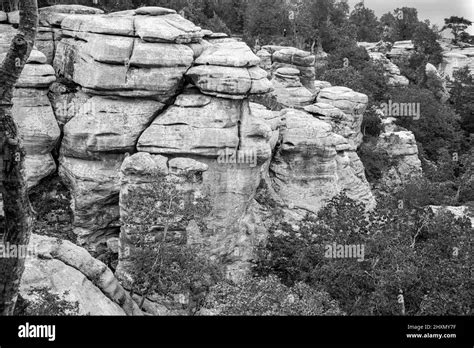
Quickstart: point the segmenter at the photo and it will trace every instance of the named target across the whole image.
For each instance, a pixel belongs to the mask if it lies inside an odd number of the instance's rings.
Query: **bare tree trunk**
[[[5,227],[0,243],[4,243],[4,249],[13,246],[28,245],[32,227],[32,213],[27,191],[25,171],[25,151],[18,133],[18,128],[12,117],[12,98],[14,87],[21,73],[33,47],[37,30],[38,14],[37,0],[20,0],[20,21],[18,33],[14,38],[6,57],[0,68],[0,141],[3,145],[1,155],[3,160],[0,164],[1,178],[3,185],[3,196],[5,219]],[[12,316],[18,295],[19,286],[24,269],[25,259],[19,256],[3,259],[0,254],[0,314]]]

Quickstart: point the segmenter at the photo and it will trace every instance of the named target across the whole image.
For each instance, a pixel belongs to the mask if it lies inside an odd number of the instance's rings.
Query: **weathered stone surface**
[[[176,14],[176,10],[160,7],[143,7],[136,9],[135,12],[138,15],[143,15],[158,16],[170,14]]]
[[[260,62],[259,66],[263,69],[267,71],[270,71],[272,64],[272,54],[266,50],[262,49],[255,54],[260,58]]]
[[[309,52],[300,50],[295,48],[286,48],[276,51],[273,55],[273,61],[295,65],[304,66],[310,66],[314,64],[315,60],[315,56]]]
[[[378,52],[370,52],[369,55],[372,60],[381,62],[385,70],[385,74],[388,78],[388,84],[391,86],[409,86],[409,80],[404,76],[402,76],[399,67],[393,63],[388,59],[384,53]]]
[[[8,21],[11,24],[19,24],[19,19],[20,19],[19,15],[19,11],[15,11],[7,13]]]
[[[54,69],[50,65],[42,64],[26,64],[15,86],[15,87],[20,88],[40,88],[47,87],[56,80]],[[4,59],[0,57],[0,62]]]
[[[77,243],[91,251],[95,251],[100,244],[105,246],[108,239],[119,235],[120,221],[118,202],[119,198],[119,172],[124,155],[103,155],[102,161],[91,161],[62,156],[60,160],[59,174],[71,193],[71,205],[74,215],[73,230],[77,237]]]
[[[10,46],[12,40],[16,33],[16,31],[11,25],[7,24],[0,24],[0,54],[5,54],[7,53]]]
[[[329,104],[341,110],[346,116],[344,123],[347,124],[343,127],[350,129],[351,136],[348,139],[351,145],[355,149],[361,145],[363,137],[361,130],[361,127],[363,119],[363,115],[366,109],[368,102],[368,97],[364,94],[358,93],[346,87],[330,87],[321,90],[317,98],[317,103]]]
[[[418,155],[418,147],[415,137],[413,133],[402,128],[394,125],[395,119],[389,118],[384,120],[383,124],[384,130],[378,138],[376,148],[387,155],[390,160],[393,164],[383,175],[381,182],[389,188],[393,188],[403,184],[414,178],[422,175],[422,165]]]
[[[59,125],[62,126],[70,120],[78,113],[89,111],[92,110],[84,110],[84,106],[91,97],[81,91],[69,91],[68,88],[60,83],[55,82],[50,86],[49,93],[49,97],[51,104],[53,108],[54,114]]]
[[[446,77],[453,78],[453,73],[457,70],[466,66],[470,66],[471,73],[474,69],[474,59],[465,54],[462,50],[452,50],[454,51],[443,52],[443,60],[440,66],[440,72]]]
[[[27,63],[32,63],[45,64],[47,63],[47,59],[45,55],[41,52],[37,50],[32,50],[30,55],[27,61]]]
[[[425,74],[427,79],[426,82],[427,87],[439,98],[442,103],[447,102],[450,97],[449,93],[447,89],[447,84],[446,80],[442,78],[435,66],[427,62],[425,69]]]
[[[98,94],[108,95],[106,94],[129,97],[153,97],[161,101],[165,101],[175,94],[181,83],[187,67],[140,68],[105,64],[95,61],[90,57],[84,56],[74,65],[73,80],[82,86],[86,89],[94,90]]]
[[[54,6],[44,7],[39,9],[39,24],[46,26],[60,26],[62,21],[69,15],[74,14],[91,15],[104,13],[102,10],[95,8],[79,5],[52,5]]]
[[[62,150],[64,155],[77,158],[92,159],[100,159],[103,153],[133,153],[139,136],[146,129],[157,113],[163,109],[164,104],[154,101],[122,99],[108,99],[100,96],[96,96],[89,99],[76,114],[74,118],[64,126],[64,137],[62,143]]]
[[[148,43],[140,40],[136,40],[133,49],[133,54],[130,59],[130,63],[132,66],[145,67],[174,67],[181,66],[188,67],[192,66],[194,53],[192,49],[184,45],[157,43]]]
[[[91,56],[95,60],[102,63],[115,64],[121,64],[125,65],[130,58],[131,57],[135,39],[130,37],[96,34],[81,35],[81,37],[88,41],[82,47],[81,53]]]
[[[374,200],[367,181],[359,176],[351,164],[351,157],[358,157],[355,153],[351,154],[347,140],[343,137],[332,132],[332,128],[330,124],[320,120],[303,111],[285,109],[282,114],[286,126],[281,132],[282,142],[277,154],[270,167],[271,184],[276,193],[280,196],[286,206],[305,212],[316,212],[324,206],[326,202],[338,194],[343,190],[347,188],[347,194],[355,200],[365,203],[369,206],[373,206]]]
[[[23,297],[31,301],[39,300],[30,291],[44,289],[61,297],[72,304],[77,302],[78,308],[78,313],[69,313],[75,315],[116,315],[121,316],[142,314],[137,305],[119,283],[109,268],[103,263],[95,259],[85,250],[67,241],[63,241],[44,236],[32,235],[29,246],[30,250],[35,250],[37,254],[26,259],[25,268],[20,287],[20,292]]]
[[[399,58],[403,56],[408,56],[412,53],[414,52],[415,48],[413,43],[410,39],[405,41],[398,41],[393,44],[391,51],[386,54],[390,58]]]
[[[316,103],[304,108],[304,110],[310,113],[315,117],[328,123],[333,127],[333,132],[346,138],[351,145],[353,150],[355,150],[357,141],[361,135],[361,131],[357,120],[354,115],[344,113],[339,109],[330,104],[320,103]]]
[[[267,72],[259,67],[256,66],[248,69],[252,82],[252,86],[249,94],[260,94],[269,93],[274,90],[272,83],[268,80],[267,76]]]
[[[168,14],[170,15],[154,16],[136,16],[134,21],[135,29],[135,33],[143,40],[149,42],[164,42],[185,43],[198,42],[203,36],[201,28],[196,26],[191,22],[176,14]]]
[[[48,154],[41,154],[27,155],[25,159],[25,164],[27,181],[28,189],[38,185],[42,179],[43,179],[54,173],[56,170],[56,164],[51,154],[47,153]]]
[[[3,23],[8,21],[8,19],[7,15],[4,11],[0,11],[0,23]]]
[[[244,98],[250,91],[252,83],[248,70],[244,68],[240,68],[216,66],[202,65],[191,68],[186,74],[194,83],[198,87],[202,93],[219,96],[227,96],[230,98]]]
[[[137,147],[139,151],[148,152],[156,154],[192,154],[204,156],[217,156],[219,150],[227,148],[236,148],[239,140],[237,123],[241,116],[241,102],[228,99],[213,98],[208,101],[200,93],[178,98],[178,105],[186,98],[185,107],[176,105],[169,108],[161,115],[156,118],[139,139]]]
[[[216,44],[206,49],[199,57],[196,61],[196,64],[203,65],[212,65],[232,67],[251,67],[259,64],[260,60],[244,42],[232,42],[228,43],[224,43]]]
[[[62,29],[78,32],[85,32],[114,35],[123,36],[134,36],[134,26],[133,17],[119,16],[95,15],[69,15],[62,20],[61,25]]]
[[[310,104],[313,103],[316,96],[301,84],[299,77],[295,75],[285,75],[282,73],[294,72],[294,69],[289,70],[285,69],[281,72],[279,68],[271,82],[273,86],[275,95],[279,103],[284,107],[290,107],[301,108]]]
[[[60,131],[55,119],[52,108],[45,91],[38,91],[30,89],[16,89],[13,103],[12,114],[19,128],[20,133],[23,139],[23,144],[28,155],[41,155],[48,154],[54,146],[60,135]]]

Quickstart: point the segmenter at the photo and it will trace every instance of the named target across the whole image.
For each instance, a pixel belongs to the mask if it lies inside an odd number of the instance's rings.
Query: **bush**
[[[365,169],[365,173],[367,180],[371,183],[375,183],[381,179],[382,179],[384,173],[390,169],[391,167],[397,165],[394,161],[390,159],[389,155],[385,151],[375,148],[377,139],[373,137],[368,138],[366,137],[365,141],[359,148],[357,152],[359,157],[363,164]]]
[[[79,311],[79,302],[69,302],[57,294],[51,293],[48,289],[44,288],[31,291],[29,294],[35,296],[38,300],[30,301],[19,296],[15,309],[15,316],[67,316],[78,315]],[[67,296],[69,292],[65,292],[62,296]]]
[[[213,287],[206,300],[205,308],[214,312],[220,315],[235,316],[303,316],[343,315],[336,301],[332,300],[327,293],[316,290],[303,283],[298,283],[291,288],[284,285],[274,276],[270,276],[266,278],[249,278],[239,284],[235,284],[228,282],[222,282]]]
[[[387,100],[388,84],[388,79],[385,75],[384,69],[381,63],[368,61],[364,64],[361,64],[361,70],[356,69],[355,67],[351,65],[346,68],[328,69],[321,70],[317,72],[317,76],[321,80],[330,82],[334,86],[344,86],[352,89],[357,92],[365,94],[369,97],[369,103],[372,104],[378,101],[383,101]],[[349,63],[351,62],[349,57]]]
[[[316,217],[309,216],[297,226],[290,226],[283,222],[278,223],[271,229],[269,239],[259,250],[259,258],[255,268],[255,274],[262,277],[276,275],[287,286],[302,282],[316,289],[325,291],[340,304],[342,310],[349,315],[401,315],[401,310],[397,295],[403,293],[407,315],[467,315],[472,313],[471,288],[469,281],[470,249],[469,242],[472,229],[470,219],[456,219],[451,213],[442,213],[436,216],[429,210],[408,208],[410,202],[400,202],[389,197],[382,198],[375,211],[367,212],[363,206],[342,195],[332,200]],[[331,259],[325,257],[325,246],[334,244],[342,245],[365,245],[365,253],[363,262],[353,259]],[[446,297],[447,303],[435,301]]]
[[[187,228],[191,220],[195,222],[203,234],[208,233],[204,220],[210,212],[210,205],[207,198],[194,190],[192,184],[201,178],[191,174],[185,177],[153,177],[149,179],[150,185],[138,187],[131,191],[125,202],[127,209],[134,212],[133,216],[129,214],[122,217],[122,226],[127,229],[129,241],[131,246],[127,269],[131,282],[130,286],[133,292],[139,293],[142,297],[141,307],[146,297],[155,294],[175,302],[175,298],[180,296],[186,299],[179,304],[187,306],[191,313],[201,304],[200,299],[210,286],[222,278],[222,272],[218,264],[208,259],[203,253],[202,246],[193,244],[187,233]]]
[[[429,160],[437,160],[440,155],[440,150],[445,149],[452,154],[460,151],[462,139],[462,132],[460,131],[459,118],[453,110],[448,106],[440,102],[431,91],[414,86],[399,88],[394,88],[390,90],[391,98],[394,103],[413,103],[420,104],[420,119],[416,120],[410,117],[397,118],[397,125],[413,132],[418,142],[422,144],[426,155]]]

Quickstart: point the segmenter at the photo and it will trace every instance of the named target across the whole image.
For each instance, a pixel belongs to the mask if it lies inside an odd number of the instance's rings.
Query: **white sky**
[[[436,24],[441,28],[444,24],[444,18],[447,18],[451,16],[458,16],[466,18],[474,22],[474,0],[365,0],[365,6],[373,10],[378,17],[399,7],[415,7],[418,11],[418,16],[420,20],[429,19],[432,24]],[[348,0],[352,10],[355,4],[361,1],[359,0]],[[469,28],[470,34],[474,34],[474,25]]]

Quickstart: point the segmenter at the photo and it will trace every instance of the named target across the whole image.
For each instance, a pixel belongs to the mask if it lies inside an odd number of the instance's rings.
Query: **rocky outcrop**
[[[458,70],[466,66],[468,67],[471,73],[474,73],[474,47],[472,46],[466,45],[466,47],[461,47],[457,45],[449,44],[445,42],[441,42],[443,49],[443,60],[439,68],[439,71],[442,76],[446,78],[453,79],[453,73]]]
[[[199,245],[203,254],[224,264],[230,278],[239,279],[247,272],[254,257],[255,246],[265,238],[268,228],[275,219],[274,203],[283,211],[280,217],[288,219],[301,218],[307,213],[316,213],[334,196],[344,191],[351,197],[371,207],[375,203],[356,151],[362,140],[361,124],[368,97],[345,87],[333,87],[328,83],[314,79],[315,57],[310,53],[287,47],[266,46],[256,55],[242,42],[203,30],[168,9],[150,7],[104,15],[84,7],[53,6],[40,12],[40,23],[52,36],[54,44],[47,49],[54,57],[54,69],[60,80],[49,87],[49,95],[57,123],[63,132],[59,161],[59,175],[71,191],[71,205],[74,217],[73,224],[78,243],[92,252],[107,248],[120,254],[119,273],[122,280],[127,278],[128,249],[133,252],[133,234],[162,231],[167,215],[160,209],[153,213],[154,226],[143,226],[141,219],[133,219],[150,208],[159,207],[164,197],[156,194],[171,188],[176,191],[177,207],[196,201],[205,204],[198,215],[180,214],[171,222],[173,231],[187,238],[188,243]],[[250,102],[250,98],[271,95],[272,89],[281,113]],[[53,145],[53,140],[43,137],[44,147]],[[273,203],[262,199],[267,190]],[[44,61],[44,56],[31,59]]]
[[[285,126],[281,134],[281,144],[273,161],[270,166],[271,186],[289,209],[300,211],[302,216],[308,212],[316,213],[331,199],[343,191],[356,200],[366,203],[368,207],[373,206],[375,202],[364,174],[354,170],[360,161],[355,153],[355,149],[343,136],[334,133],[331,124],[317,118],[306,112],[288,109],[283,111]]]
[[[387,57],[391,59],[394,58],[408,57],[409,56],[415,51],[414,43],[410,40],[406,40],[404,41],[397,41],[392,45],[391,50],[387,53]]]
[[[403,184],[414,178],[418,177],[422,175],[422,165],[418,155],[418,147],[415,137],[413,133],[401,127],[395,125],[396,118],[386,118],[382,120],[383,127],[383,131],[377,140],[376,149],[387,155],[389,160],[392,165],[383,175],[380,183],[389,188],[394,188]]]
[[[444,80],[436,68],[436,67],[429,63],[428,62],[425,68],[426,82],[427,86],[435,95],[442,103],[446,103],[450,96],[447,87],[447,82],[445,78]]]
[[[274,88],[274,93],[279,103],[284,107],[290,107],[301,108],[311,104],[315,99],[315,95],[301,83],[298,70],[293,68],[279,68],[274,74],[272,81],[272,84]]]
[[[393,63],[388,59],[384,53],[376,52],[370,52],[369,55],[371,59],[377,62],[381,62],[383,66],[385,71],[385,75],[388,79],[388,84],[391,86],[409,86],[409,81],[406,77],[402,75],[398,66]]]
[[[363,136],[361,131],[361,127],[363,119],[363,115],[367,107],[368,102],[368,98],[365,94],[358,93],[346,87],[330,87],[322,90],[318,95],[317,102],[325,105],[321,108],[321,104],[316,104],[316,108],[305,109],[311,112],[315,111],[317,115],[321,113],[325,116],[331,118],[330,122],[334,124],[336,131],[339,129],[338,133],[346,138],[354,150],[358,148],[362,143]],[[336,111],[327,106],[329,105],[338,109],[344,114],[342,115]]]
[[[448,212],[452,214],[458,219],[469,219],[473,228],[474,228],[474,213],[470,207],[466,206],[453,207],[445,206],[429,206],[430,209],[436,214],[440,214],[444,212]]]
[[[32,253],[31,257],[26,258],[25,268],[20,287],[20,293],[22,297],[34,303],[40,300],[38,296],[38,291],[45,291],[57,295],[69,303],[78,305],[78,313],[70,313],[76,315],[108,315],[112,316],[141,315],[141,312],[137,305],[119,283],[110,269],[103,263],[95,259],[85,250],[69,242],[32,234],[29,249]]]
[[[263,47],[257,52],[257,56],[261,58],[260,67],[266,71],[270,79],[275,90],[274,96],[281,107],[294,107],[299,108],[311,104],[314,100],[320,89],[315,84],[315,56],[308,52],[291,47],[269,45]]]

